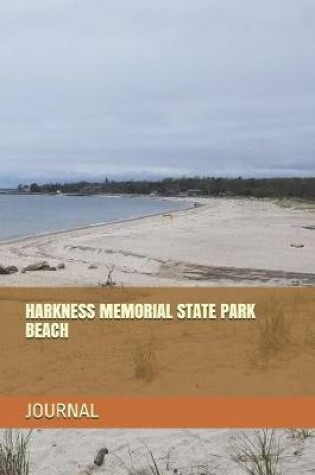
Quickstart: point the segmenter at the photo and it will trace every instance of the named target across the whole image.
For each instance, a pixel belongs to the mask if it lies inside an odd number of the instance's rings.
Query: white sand
[[[114,266],[113,278],[118,285],[161,286],[206,285],[315,285],[315,229],[305,229],[315,225],[315,209],[282,208],[269,200],[214,198],[198,200],[204,206],[167,215],[150,217],[29,239],[0,246],[0,265],[16,265],[20,269],[27,264],[47,260],[52,266],[62,262],[66,264],[66,269],[53,272],[45,271],[0,275],[0,285],[4,286],[97,285],[106,281],[108,266]],[[291,244],[304,245],[300,248],[292,247]]]
[[[233,438],[239,431],[226,429],[220,430],[181,430],[177,429],[171,430],[152,429],[148,430],[73,430],[66,429],[51,430],[35,430],[32,435],[30,447],[32,475],[77,475],[90,474],[125,475],[149,475],[152,463],[148,449],[151,450],[161,475],[174,475],[174,469],[178,470],[178,475],[240,475],[244,473],[236,463],[231,460],[231,448]],[[277,430],[275,435],[283,450],[281,454],[278,474],[283,473],[287,475],[301,475],[314,473],[315,459],[315,438],[310,438],[303,441],[291,437],[288,431]],[[109,452],[102,467],[93,467],[94,458],[101,447],[106,447]],[[247,431],[248,436],[253,437],[253,431]]]
[[[108,266],[114,266],[113,278],[120,285],[285,285],[298,284],[315,285],[314,257],[315,252],[315,230],[304,228],[315,226],[315,210],[283,208],[267,201],[226,199],[207,199],[202,207],[168,216],[158,216],[25,240],[17,243],[2,245],[0,249],[0,263],[6,265],[17,265],[20,269],[27,264],[46,259],[52,266],[64,261],[66,266],[65,270],[21,273],[0,277],[0,285],[96,285],[106,280]],[[230,458],[229,448],[232,431],[228,430],[70,430],[58,430],[35,430],[32,436],[31,445],[32,475],[71,475],[104,473],[110,475],[129,475],[128,470],[133,462],[136,475],[148,475],[140,470],[148,469],[149,457],[144,441],[157,459],[162,475],[173,475],[173,470],[178,468],[178,475],[241,475],[242,471]],[[302,444],[289,438],[287,433],[282,431],[278,433],[287,449],[280,460],[286,475],[314,473],[315,461],[315,439],[309,439]],[[103,467],[95,469],[92,464],[96,453],[104,445],[110,452]],[[302,248],[291,247],[290,243],[303,244]],[[98,266],[94,269],[89,269],[89,265]]]

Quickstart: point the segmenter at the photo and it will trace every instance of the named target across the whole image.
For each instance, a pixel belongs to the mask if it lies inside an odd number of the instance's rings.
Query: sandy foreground
[[[239,475],[245,473],[239,465],[232,460],[234,441],[238,435],[246,433],[251,439],[255,441],[253,431],[241,431],[227,429],[217,430],[162,430],[158,429],[142,430],[76,430],[60,429],[58,430],[36,430],[32,433],[30,448],[32,475],[91,475],[95,474],[122,475],[153,475],[158,473],[162,475],[172,475],[176,474],[189,475]],[[272,473],[298,474],[302,475],[314,472],[315,458],[315,439],[311,437],[304,439],[294,436],[290,431],[276,430],[275,435],[274,453],[276,456],[278,444],[281,449],[278,470]],[[105,446],[109,452],[105,457],[104,464],[100,467],[95,466],[93,462],[98,451]],[[158,468],[157,472],[151,459],[150,450]]]
[[[2,244],[0,248],[0,265],[16,265],[20,270],[28,264],[44,260],[53,266],[64,262],[65,269],[55,271],[39,271],[0,276],[0,286],[38,286],[79,285],[92,286],[106,283],[109,268],[113,268],[112,278],[117,285],[159,286],[264,285],[315,285],[314,259],[315,251],[315,210],[280,206],[270,201],[250,199],[211,198],[197,201],[203,206],[175,213],[149,217],[27,239],[8,244]]]

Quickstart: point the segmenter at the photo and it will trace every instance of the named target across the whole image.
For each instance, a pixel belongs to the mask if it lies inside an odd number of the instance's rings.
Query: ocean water
[[[173,211],[187,208],[188,204],[184,202],[175,202],[153,198],[137,197],[74,196],[22,195],[0,195],[0,241],[2,241],[50,232],[66,230],[118,220]]]

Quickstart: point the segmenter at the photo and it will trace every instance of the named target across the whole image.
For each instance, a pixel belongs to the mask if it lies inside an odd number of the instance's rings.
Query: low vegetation
[[[134,369],[134,374],[136,379],[140,379],[149,382],[153,380],[155,376],[156,371],[155,366],[155,358],[152,343],[140,343],[136,344],[132,354]]]
[[[308,439],[313,438],[315,437],[315,431],[311,429],[303,428],[299,429],[291,429],[290,432],[290,437],[294,439],[304,441]]]
[[[255,430],[247,432],[240,432],[232,441],[231,447],[232,455],[232,460],[239,465],[243,472],[249,475],[278,475],[281,473],[280,460],[280,456],[283,450],[280,443],[275,430],[267,429],[263,429],[261,430]]]
[[[261,306],[262,315],[259,324],[259,348],[262,355],[268,356],[282,350],[290,343],[291,337],[292,318],[287,313],[285,304],[286,303],[280,300],[271,299],[265,301],[264,305]]]
[[[10,429],[4,431],[0,444],[0,475],[29,475],[29,459],[28,446],[31,435],[31,431],[26,432]]]
[[[264,198],[296,198],[308,200],[315,200],[315,178],[265,178],[261,179],[253,178],[241,178],[191,177],[183,177],[179,178],[167,178],[158,181],[148,180],[142,180],[116,181],[105,178],[103,182],[91,182],[83,181],[71,183],[51,183],[40,185],[36,183],[29,185],[19,185],[18,191],[23,192],[26,190],[36,193],[56,193],[57,191],[65,193],[86,194],[96,194],[100,193],[117,194],[142,194],[146,195],[153,194],[165,196],[172,196],[180,194],[189,194],[192,196],[236,196]]]

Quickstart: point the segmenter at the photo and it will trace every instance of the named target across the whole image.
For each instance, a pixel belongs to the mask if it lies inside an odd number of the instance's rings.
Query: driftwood
[[[106,448],[101,448],[98,452],[94,460],[94,464],[98,466],[102,466],[104,461],[105,455],[109,454],[108,453],[108,449]]]
[[[43,261],[28,265],[22,270],[22,274],[23,273],[31,271],[56,271],[57,269],[56,267],[50,266],[50,264],[46,261]]]
[[[99,283],[98,285],[101,287],[114,287],[116,286],[116,282],[113,280],[112,275],[112,274],[114,270],[114,265],[110,266],[107,266],[108,272],[107,279],[105,283]]]

